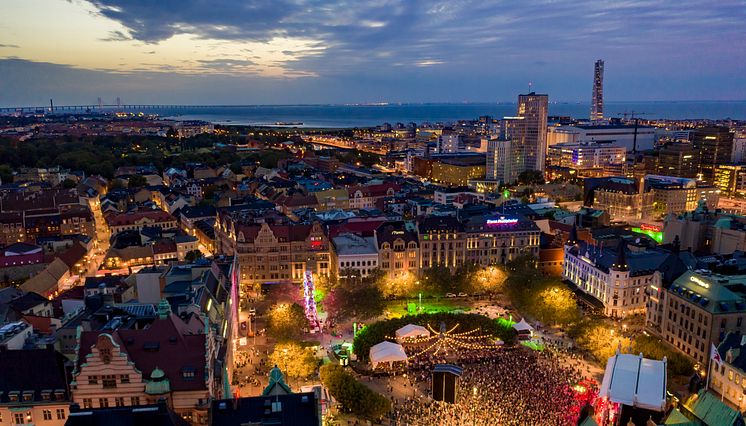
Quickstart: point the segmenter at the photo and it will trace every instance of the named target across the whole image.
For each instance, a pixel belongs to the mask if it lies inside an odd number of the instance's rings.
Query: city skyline
[[[578,2],[572,7],[543,2],[517,6],[503,3],[370,2],[358,8],[327,2],[315,4],[287,1],[283,5],[222,1],[206,9],[198,3],[139,3],[104,0],[60,2],[33,0],[11,3],[0,19],[0,101],[1,105],[45,105],[50,97],[67,104],[94,103],[98,97],[112,100],[119,96],[136,103],[213,104],[292,104],[394,102],[480,102],[511,101],[529,85],[559,101],[590,102],[589,85],[593,77],[592,63],[600,57],[606,61],[604,94],[606,102],[661,100],[738,100],[746,98],[743,72],[746,56],[739,43],[746,35],[740,23],[745,16],[741,1],[724,1],[715,6],[694,1],[681,3],[619,2]]]

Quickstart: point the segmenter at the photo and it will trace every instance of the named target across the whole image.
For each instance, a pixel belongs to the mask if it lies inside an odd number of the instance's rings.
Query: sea
[[[408,103],[399,104],[308,105],[200,106],[147,110],[166,118],[185,120],[203,120],[217,124],[319,128],[348,128],[377,126],[383,123],[451,123],[461,120],[472,120],[484,115],[496,118],[516,115],[516,103]],[[706,119],[719,120],[723,119],[746,120],[746,101],[663,101],[657,102],[606,102],[605,107],[605,117],[628,117],[633,111],[635,116],[644,119]],[[589,103],[558,103],[549,104],[549,116],[569,116],[575,118],[588,118],[590,110]]]

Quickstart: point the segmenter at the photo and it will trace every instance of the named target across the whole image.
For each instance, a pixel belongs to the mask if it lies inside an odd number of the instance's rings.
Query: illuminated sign
[[[640,225],[640,229],[646,231],[661,232],[662,230],[663,229],[659,226],[648,224],[644,224],[644,223]]]
[[[710,285],[709,283],[703,280],[696,276],[691,276],[690,279],[693,282],[704,288],[705,288],[709,289]]]
[[[392,235],[403,235],[404,233],[404,231],[396,231],[396,230],[391,232]]]
[[[648,229],[644,229],[645,223],[639,227],[635,227],[631,228],[631,231],[636,233],[643,234],[648,236],[660,244],[663,242],[664,234],[660,231],[656,231]],[[647,225],[650,226],[652,225]]]
[[[501,218],[492,219],[488,219],[485,223],[489,226],[504,225],[510,225],[517,224],[519,219],[511,218],[499,217]]]

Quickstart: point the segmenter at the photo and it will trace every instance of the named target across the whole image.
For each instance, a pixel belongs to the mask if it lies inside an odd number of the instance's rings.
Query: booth
[[[431,332],[424,327],[417,325],[412,324],[408,324],[401,328],[396,331],[396,340],[400,342],[409,339],[423,338],[430,337]]]
[[[517,332],[519,340],[530,340],[532,336],[533,332],[533,328],[526,321],[524,317],[521,321],[513,325],[513,329]]]
[[[404,349],[401,345],[389,341],[385,341],[371,347],[369,351],[369,357],[373,368],[376,368],[379,363],[389,363],[389,367],[396,361],[408,363],[408,358]]]

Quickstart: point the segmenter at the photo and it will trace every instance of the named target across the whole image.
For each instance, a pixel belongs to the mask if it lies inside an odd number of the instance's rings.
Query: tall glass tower
[[[590,121],[598,121],[603,120],[604,116],[603,88],[604,60],[598,60],[595,62],[594,73],[594,79],[591,110],[590,117]]]

